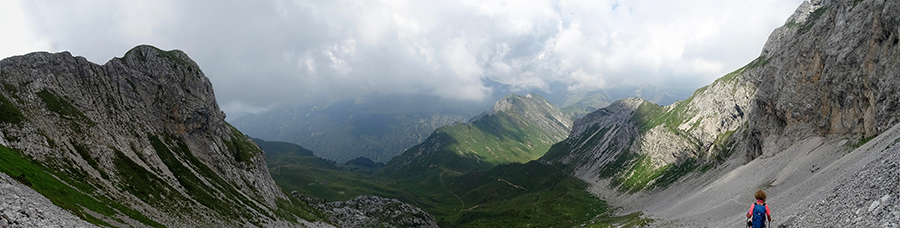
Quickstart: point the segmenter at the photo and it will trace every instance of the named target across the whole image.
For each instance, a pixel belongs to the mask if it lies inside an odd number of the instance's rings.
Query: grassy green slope
[[[315,221],[317,212],[304,203],[289,199],[279,199],[276,207],[264,209],[252,199],[247,197],[217,175],[213,171],[190,154],[180,139],[172,137],[161,138],[150,135],[150,141],[162,160],[176,175],[177,181],[186,191],[186,195],[180,194],[176,188],[168,184],[151,172],[117,150],[112,161],[115,169],[113,176],[119,181],[112,180],[118,188],[137,197],[142,201],[163,211],[182,213],[191,210],[189,205],[180,202],[194,201],[223,215],[236,220],[230,224],[237,225],[242,224],[241,220],[260,225],[260,219],[245,209],[246,205],[258,212],[271,211],[274,215],[265,215],[272,219],[275,215],[292,222],[298,217]],[[47,162],[49,167],[40,162],[34,161],[15,150],[0,145],[0,171],[37,191],[49,199],[56,205],[67,210],[93,224],[108,226],[104,219],[110,219],[122,223],[121,216],[128,217],[148,226],[165,227],[132,208],[136,202],[110,198],[108,196],[94,193],[101,192],[99,180],[90,178],[83,170],[63,164],[69,164],[61,161]],[[85,211],[97,212],[105,218],[100,219]],[[188,167],[193,167],[196,173],[189,171]],[[176,157],[188,162],[182,163]]]
[[[159,223],[152,220],[116,200],[111,199],[103,195],[93,194],[97,189],[94,185],[94,181],[89,178],[80,170],[69,167],[47,167],[28,158],[16,150],[0,145],[0,171],[12,177],[19,182],[33,189],[47,198],[56,205],[71,212],[77,216],[93,224],[104,226],[111,226],[87,212],[89,210],[110,218],[114,218],[119,222],[123,221],[118,217],[122,216],[130,218],[152,227],[164,227]]]
[[[497,166],[488,170],[471,172],[463,174],[444,170],[436,178],[426,179],[419,182],[407,182],[403,184],[417,192],[428,192],[427,198],[435,201],[426,201],[423,207],[435,216],[441,226],[448,227],[570,227],[582,224],[608,225],[614,223],[630,223],[638,224],[648,222],[638,216],[615,217],[610,214],[614,211],[605,202],[585,191],[587,185],[582,181],[565,173],[565,167],[537,162],[531,162],[524,164],[506,164]]]
[[[443,148],[458,152],[474,154],[480,160],[493,165],[512,163],[523,163],[540,158],[554,142],[546,143],[539,139],[548,133],[534,125],[516,124],[517,117],[501,112],[494,115],[486,116],[469,124],[459,124],[440,128],[436,131],[448,134],[456,140],[452,143],[448,144]]]
[[[345,201],[361,195],[372,195],[400,199],[406,201],[415,201],[416,197],[404,190],[402,186],[395,181],[387,178],[361,173],[355,173],[324,159],[315,156],[307,150],[294,144],[279,142],[269,142],[257,140],[258,144],[267,154],[267,165],[272,176],[276,183],[286,191],[298,191],[304,194],[329,201]]]
[[[454,150],[448,145],[455,145],[459,143],[452,135],[439,128],[422,143],[409,149],[401,155],[391,160],[380,172],[380,174],[400,179],[429,176],[434,170],[445,169],[453,170],[457,172],[464,172],[474,170],[481,170],[490,168],[492,165],[482,161],[473,154],[467,153],[462,153]]]
[[[263,141],[258,145],[266,151],[270,172],[280,186],[287,191],[298,191],[305,194],[330,201],[342,201],[361,195],[374,195],[398,199],[421,208],[432,214],[443,227],[524,227],[575,226],[581,224],[639,224],[648,221],[636,215],[614,217],[610,215],[612,210],[604,202],[585,191],[586,184],[580,180],[565,174],[564,167],[536,162],[501,165],[481,171],[464,173],[445,168],[429,169],[424,173],[406,178],[394,178],[347,171],[347,168],[314,156],[309,152],[293,144]]]
[[[463,173],[478,170],[485,170],[496,165],[514,163],[524,163],[541,157],[555,142],[547,131],[527,122],[530,120],[518,115],[502,111],[494,114],[481,116],[469,123],[440,127],[422,143],[411,148],[399,156],[392,159],[382,171],[386,175],[398,178],[407,178],[413,176],[431,175],[433,169],[445,169]]]

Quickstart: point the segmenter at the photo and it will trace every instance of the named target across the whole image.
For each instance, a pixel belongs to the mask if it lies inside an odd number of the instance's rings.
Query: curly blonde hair
[[[760,190],[758,190],[754,195],[756,199],[761,200],[764,202],[765,202],[766,198],[766,193],[764,191]]]

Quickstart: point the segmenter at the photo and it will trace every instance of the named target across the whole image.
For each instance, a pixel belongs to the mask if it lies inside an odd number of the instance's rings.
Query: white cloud
[[[482,83],[488,79],[512,85],[515,90],[550,90],[550,84],[563,84],[573,91],[644,84],[697,88],[745,64],[756,57],[770,32],[785,21],[802,0],[721,1],[717,0],[675,1],[653,0],[544,0],[522,1],[490,0],[445,0],[423,1],[393,0],[347,0],[325,1],[299,0],[231,1],[127,1],[78,0],[74,1],[5,1],[1,3],[0,54],[4,57],[32,50],[68,50],[100,64],[138,44],[149,43],[164,49],[182,49],[198,62],[214,84],[218,98],[226,111],[255,110],[281,103],[320,97],[354,97],[374,93],[411,93],[474,100],[487,98],[493,91]]]
[[[171,3],[167,1],[151,0],[128,0],[130,1],[118,2],[115,3],[116,12],[114,21],[110,21],[117,25],[117,30],[122,32],[124,37],[128,39],[137,41],[152,37],[163,37],[168,35],[161,31],[163,26],[175,23],[172,19],[176,9],[170,5]],[[79,11],[86,13],[91,13],[92,9],[80,7],[89,7],[91,6],[79,5]]]
[[[52,42],[49,38],[43,36],[35,35],[30,26],[30,18],[26,17],[21,2],[16,0],[5,0],[0,3],[0,57],[5,57],[25,54],[36,51],[56,51]]]

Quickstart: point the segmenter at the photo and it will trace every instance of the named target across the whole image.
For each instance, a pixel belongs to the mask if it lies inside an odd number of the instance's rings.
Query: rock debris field
[[[80,219],[69,212],[54,205],[50,200],[28,187],[19,183],[4,173],[0,173],[0,227],[4,228],[27,227],[97,227]]]
[[[846,183],[838,186],[828,195],[819,201],[807,204],[804,208],[810,208],[809,210],[803,211],[785,221],[778,227],[878,227],[893,228],[900,227],[900,152],[896,151],[886,153],[877,161],[870,163],[866,169],[848,178]]]

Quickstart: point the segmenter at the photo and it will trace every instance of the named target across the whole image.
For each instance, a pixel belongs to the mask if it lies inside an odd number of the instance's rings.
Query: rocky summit
[[[151,46],[141,45],[130,50],[121,58],[115,58],[100,66],[66,52],[56,53],[41,52],[7,58],[0,61],[0,135],[2,171],[21,183],[33,188],[61,207],[94,224],[112,226],[189,226],[274,226],[295,223],[302,217],[310,220],[315,218],[301,209],[275,184],[267,170],[262,152],[251,140],[224,121],[225,114],[218,108],[212,86],[197,64],[181,51],[163,51]]]

